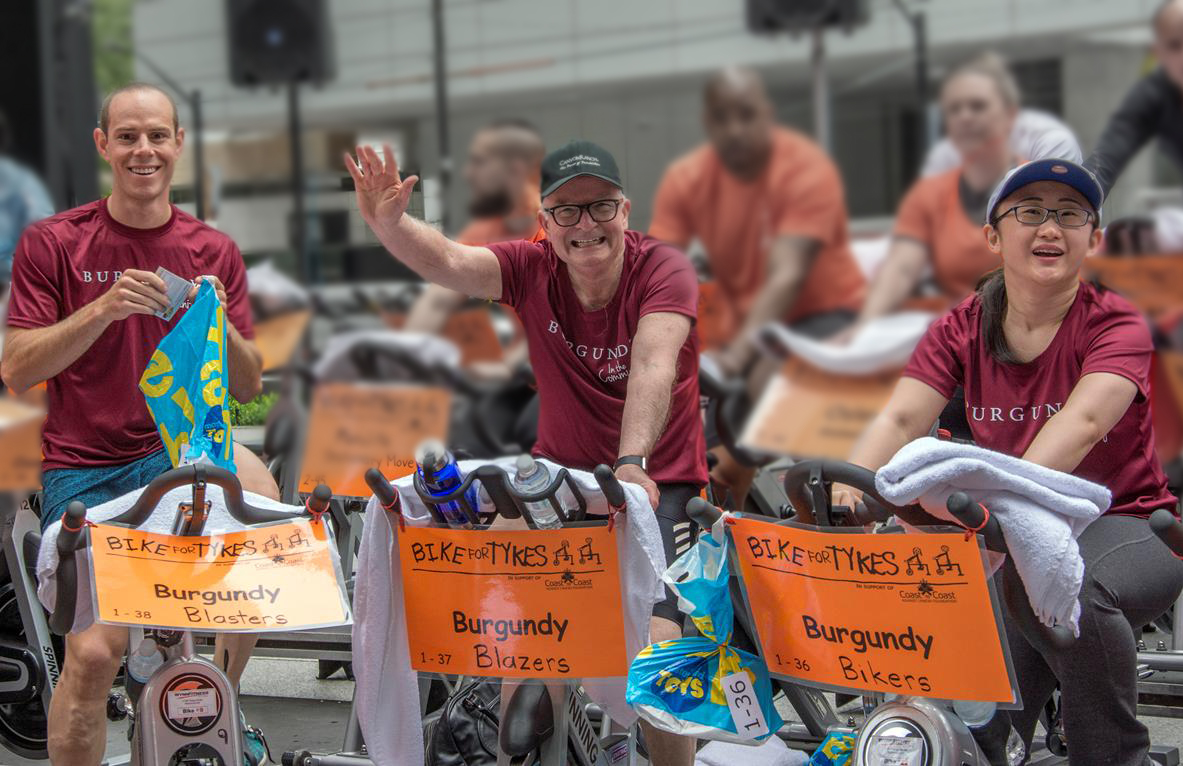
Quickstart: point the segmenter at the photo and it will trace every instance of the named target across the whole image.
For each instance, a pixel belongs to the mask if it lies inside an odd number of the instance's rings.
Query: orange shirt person
[[[741,374],[755,361],[754,332],[766,322],[783,320],[819,335],[834,333],[850,321],[861,304],[866,283],[850,249],[843,182],[832,160],[810,138],[775,124],[772,104],[756,71],[730,67],[711,78],[704,92],[704,125],[710,141],[677,160],[667,171],[657,192],[649,234],[684,248],[696,237],[707,250],[711,271],[729,312],[731,341],[717,359],[727,373]]]
[[[899,206],[891,246],[887,258],[873,278],[858,324],[862,324],[898,309],[915,291],[929,271],[945,304],[954,305],[973,292],[980,278],[1000,265],[998,257],[986,245],[981,234],[984,211],[990,192],[1004,175],[1019,162],[1010,147],[1009,138],[1019,106],[1019,89],[1010,71],[999,57],[988,52],[958,66],[947,77],[940,92],[940,105],[948,137],[963,159],[961,167],[917,180]]]
[[[546,147],[536,128],[525,120],[500,120],[487,124],[472,137],[464,169],[464,176],[470,192],[469,212],[473,219],[455,239],[462,244],[477,246],[520,239],[536,242],[546,238],[537,220],[540,203],[540,168]],[[405,330],[440,334],[451,314],[463,305],[468,296],[430,283],[411,308]],[[525,361],[525,348],[512,350],[511,356]]]

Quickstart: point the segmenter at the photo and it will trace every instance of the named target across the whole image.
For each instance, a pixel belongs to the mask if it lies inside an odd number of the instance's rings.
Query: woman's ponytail
[[[1003,325],[1007,307],[1007,298],[1004,279],[1003,269],[999,267],[983,276],[979,281],[976,287],[981,309],[981,328],[985,344],[990,354],[996,361],[1007,364],[1015,364],[1019,361],[1010,349],[1005,336]]]

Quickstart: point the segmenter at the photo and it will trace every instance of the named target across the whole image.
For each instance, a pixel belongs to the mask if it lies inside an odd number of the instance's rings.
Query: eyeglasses
[[[1054,210],[1032,205],[1014,206],[993,218],[993,224],[1012,213],[1018,222],[1025,225],[1035,226],[1042,225],[1050,216],[1054,215],[1058,224],[1066,228],[1079,228],[1088,224],[1093,218],[1093,213],[1079,208],[1069,208]]]
[[[579,223],[583,215],[586,210],[592,221],[599,223],[606,223],[613,220],[618,213],[620,205],[625,201],[622,199],[604,199],[581,205],[561,205],[550,208],[544,208],[544,212],[548,213],[560,227],[570,227]]]

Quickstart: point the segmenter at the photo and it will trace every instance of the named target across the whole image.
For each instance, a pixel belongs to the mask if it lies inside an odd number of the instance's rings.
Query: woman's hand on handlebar
[[[657,484],[639,466],[632,464],[625,464],[613,471],[617,479],[623,482],[629,482],[639,485],[645,490],[652,508],[656,510],[659,504],[659,494]]]

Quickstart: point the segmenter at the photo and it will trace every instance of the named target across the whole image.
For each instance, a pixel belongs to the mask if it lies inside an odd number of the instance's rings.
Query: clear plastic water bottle
[[[990,763],[1005,763],[1009,766],[1020,766],[1026,754],[1024,745],[1017,731],[1010,723],[1009,716],[998,714],[996,703],[977,701],[953,701],[953,710],[970,730],[975,740]]]
[[[428,440],[421,443],[415,453],[418,472],[424,486],[433,496],[447,495],[461,485],[462,479],[458,466],[453,456],[439,440]],[[450,527],[469,529],[473,528],[459,500],[435,504]],[[475,512],[479,507],[478,492],[472,487],[463,495]]]
[[[129,655],[127,662],[127,672],[134,680],[142,684],[146,682],[152,675],[164,662],[164,657],[153,638],[144,637],[135,651]]]
[[[514,479],[514,487],[521,494],[531,494],[539,492],[547,488],[552,480],[546,465],[536,461],[528,453],[519,456],[516,462],[517,473]],[[538,529],[553,529],[562,527],[562,522],[551,503],[547,500],[525,502],[528,514]]]

